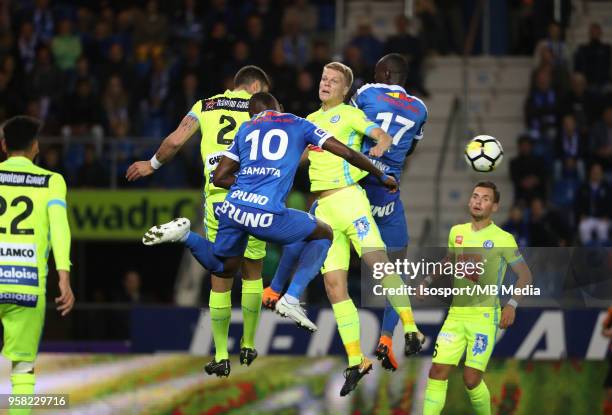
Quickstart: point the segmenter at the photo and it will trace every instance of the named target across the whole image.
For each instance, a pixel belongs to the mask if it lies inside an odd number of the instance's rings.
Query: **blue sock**
[[[288,294],[296,298],[300,298],[303,292],[312,279],[318,274],[325,260],[332,241],[327,239],[320,239],[307,242],[300,256],[297,270],[293,279],[287,291]]]
[[[306,244],[306,241],[298,241],[284,246],[282,255],[279,262],[278,266],[270,286],[276,293],[281,293],[287,281],[293,274],[298,264],[299,259],[303,249]]]
[[[203,267],[214,273],[219,273],[223,272],[223,261],[218,257],[213,254],[213,243],[198,234],[193,232],[189,232],[188,236],[184,244],[190,249],[192,254]]]
[[[383,319],[382,326],[382,335],[387,335],[392,338],[393,332],[399,321],[399,316],[389,302],[387,301],[385,306]]]

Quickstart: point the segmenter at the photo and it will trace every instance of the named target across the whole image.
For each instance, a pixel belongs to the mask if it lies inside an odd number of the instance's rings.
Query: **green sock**
[[[19,394],[20,395],[32,395],[34,392],[35,379],[35,375],[31,373],[16,373],[18,374],[11,374],[12,392],[13,395]],[[15,408],[8,411],[9,415],[28,415],[31,413],[31,409],[27,408],[19,409]]]
[[[349,366],[359,365],[363,359],[363,355],[360,346],[360,324],[358,312],[353,302],[349,299],[332,305],[339,332],[347,353]]]
[[[476,415],[491,415],[491,400],[489,391],[483,379],[478,386],[471,390],[467,388],[466,389],[470,399],[471,403]]]
[[[263,283],[261,278],[256,280],[242,280],[242,294],[241,301],[243,317],[243,335],[241,347],[255,348],[255,336],[259,321],[263,294]]]
[[[231,316],[231,291],[223,292],[217,292],[211,291],[210,295],[209,304],[211,320],[211,325],[215,347],[215,359],[217,362],[224,359],[228,359],[227,343]]]
[[[448,380],[439,380],[428,378],[423,409],[423,415],[439,415],[444,407],[445,403],[448,384]]]
[[[418,331],[417,327],[415,323],[408,295],[399,294],[389,295],[388,293],[387,298],[389,302],[400,317],[401,321],[402,321],[404,333]],[[390,274],[382,279],[382,286],[385,288],[400,288],[404,283],[400,276],[396,274]]]

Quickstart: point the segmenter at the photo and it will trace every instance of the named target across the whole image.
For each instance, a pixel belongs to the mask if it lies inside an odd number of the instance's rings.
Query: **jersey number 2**
[[[25,203],[25,209],[21,213],[14,217],[11,222],[10,233],[16,235],[34,235],[34,230],[30,228],[23,229],[18,226],[21,222],[29,217],[33,211],[33,202],[28,196],[18,196],[11,202],[11,206],[15,207],[22,203]],[[7,200],[0,196],[0,216],[5,215],[7,208]],[[4,234],[8,231],[4,227],[0,227],[0,234]]]
[[[376,119],[382,121],[381,128],[387,133],[392,121],[394,121],[402,127],[397,131],[393,137],[392,141],[393,145],[397,145],[405,133],[411,128],[415,125],[415,122],[407,118],[403,117],[399,115],[396,115],[394,120],[394,114],[390,112],[382,112],[377,114]]]
[[[226,115],[222,115],[220,118],[219,124],[224,124],[225,122],[229,122],[229,124],[220,129],[217,136],[217,144],[228,145],[232,143],[232,140],[224,138],[226,134],[234,130],[237,124],[234,118],[230,116]]]

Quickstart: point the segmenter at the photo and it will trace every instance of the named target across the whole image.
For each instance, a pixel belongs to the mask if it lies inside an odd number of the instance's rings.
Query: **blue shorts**
[[[286,208],[281,213],[273,213],[260,209],[232,203],[226,200],[222,205],[218,206],[215,212],[219,217],[219,226],[214,246],[214,255],[223,257],[243,256],[247,243],[249,235],[264,241],[284,245],[307,239],[316,228],[316,219],[313,215],[299,210]]]
[[[400,197],[400,192],[390,193],[385,187],[366,178],[361,184],[363,187],[370,202],[372,213],[388,251],[392,251],[402,249],[409,245],[409,237],[407,225],[405,217],[403,204]]]

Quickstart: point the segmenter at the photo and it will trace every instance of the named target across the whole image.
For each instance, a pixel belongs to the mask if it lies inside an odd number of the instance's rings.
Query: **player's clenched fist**
[[[150,161],[139,161],[132,164],[128,169],[126,175],[126,179],[129,181],[134,181],[140,178],[145,177],[151,175],[155,171],[151,165]]]
[[[514,323],[516,312],[514,307],[510,305],[507,305],[503,308],[499,325],[499,328],[504,329],[508,328],[510,326]]]
[[[67,315],[72,309],[74,305],[75,298],[70,285],[69,273],[67,271],[59,270],[58,271],[60,278],[59,283],[60,296],[55,298],[55,303],[56,303],[58,312],[63,316]]]
[[[381,179],[384,186],[392,193],[393,193],[397,192],[398,188],[398,184],[397,182],[393,176],[384,175]]]

